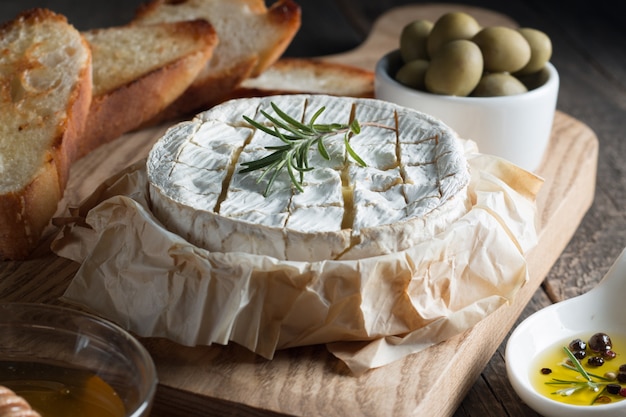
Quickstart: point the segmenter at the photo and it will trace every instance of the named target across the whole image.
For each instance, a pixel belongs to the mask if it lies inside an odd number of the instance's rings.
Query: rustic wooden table
[[[519,317],[519,321],[544,306],[584,293],[596,285],[626,245],[626,132],[622,124],[626,111],[626,57],[623,52],[626,36],[620,11],[614,3],[571,0],[565,7],[558,1],[509,0],[505,2],[494,0],[465,1],[464,5],[478,6],[507,15],[521,25],[541,29],[550,35],[554,45],[553,62],[560,72],[561,84],[557,108],[562,112],[582,122],[595,132],[599,145],[595,191],[592,203],[572,237]],[[303,10],[303,26],[286,54],[292,56],[325,56],[349,51],[362,43],[378,17],[393,7],[414,2],[395,0],[377,0],[353,2],[346,0],[300,0]],[[454,413],[454,417],[473,416],[538,416],[519,400],[506,379],[504,359],[505,338]],[[140,0],[75,1],[71,0],[5,0],[0,3],[0,20],[5,21],[27,7],[45,6],[67,15],[69,20],[81,29],[109,26],[127,21]],[[19,298],[19,289],[3,287],[2,276],[19,274],[25,266],[15,262],[2,262],[0,268],[0,300],[13,300]],[[258,415],[234,406],[228,415]],[[49,266],[49,274],[68,267],[64,263],[54,262]],[[37,290],[43,294],[54,289],[43,286]],[[445,401],[446,393],[442,391],[440,401]]]

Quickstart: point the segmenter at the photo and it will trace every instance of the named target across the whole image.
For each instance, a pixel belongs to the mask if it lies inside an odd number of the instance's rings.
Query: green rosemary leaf
[[[548,385],[562,385],[581,384],[585,384],[586,386],[586,382],[579,381],[573,380],[566,380],[556,379],[554,378],[550,381],[546,381],[545,384]]]
[[[318,142],[317,140],[317,145],[318,151],[322,157],[326,160],[330,160],[330,156],[324,144],[324,142],[323,140],[319,140]]]
[[[343,134],[347,153],[352,158],[361,166],[366,166],[365,162],[361,159],[350,145],[349,139],[360,132],[360,123],[355,119],[348,125],[338,123],[320,124],[314,124],[326,107],[320,107],[313,115],[308,124],[299,121],[290,116],[278,107],[275,103],[270,103],[277,116],[273,116],[262,110],[260,112],[270,123],[271,125],[261,123],[246,116],[242,116],[251,126],[267,134],[280,139],[285,145],[272,145],[265,148],[273,153],[257,160],[242,163],[242,168],[239,172],[245,173],[257,170],[264,170],[256,182],[260,182],[270,174],[264,195],[269,193],[279,173],[286,168],[292,182],[298,191],[303,192],[304,173],[313,169],[310,165],[309,156],[310,149],[315,145],[322,157],[330,161],[330,155],[325,145],[324,140],[334,135]]]
[[[561,385],[580,386],[585,388],[590,387],[599,387],[607,385],[607,383],[600,383],[590,382],[579,380],[567,380],[553,379],[553,380],[544,382],[546,386],[547,385],[556,386]]]
[[[301,180],[296,179],[295,175],[294,171],[293,173],[294,168],[291,163],[287,162],[288,171],[289,175],[296,188],[301,192],[305,191],[304,190],[300,184]],[[299,172],[300,176],[302,176],[302,172]]]
[[[350,127],[348,125],[336,123],[332,123],[330,124],[319,124],[313,125],[313,128],[316,132],[321,133],[329,133],[338,131],[342,130],[346,130]]]
[[[242,166],[247,166],[239,172],[249,172],[263,168],[283,159],[283,152],[279,150],[266,156],[258,160],[251,161],[242,163]]]
[[[265,116],[274,126],[274,131],[273,135],[280,138],[285,142],[285,137],[278,129],[279,127],[294,135],[293,137],[289,137],[289,140],[299,140],[299,133],[294,127],[279,120],[270,115],[266,111],[261,111],[261,114]]]
[[[268,182],[264,195],[267,196],[280,171],[288,162],[289,161],[284,159],[279,162],[276,165],[273,170],[273,173]]]
[[[296,134],[295,129],[299,129],[307,132],[311,132],[312,130],[310,126],[302,123],[298,121],[281,110],[276,104],[272,102],[271,105],[274,110],[277,114],[280,117],[284,120],[290,125],[291,125],[290,129],[293,129]],[[319,109],[314,117],[318,117]],[[267,114],[263,112],[266,117],[267,117]],[[323,111],[323,107],[320,109]],[[270,120],[274,123],[274,120]]]
[[[320,115],[325,111],[325,106],[322,106],[317,110],[311,118],[309,122],[309,127],[313,128],[313,131],[315,128],[315,122]]]
[[[367,166],[367,165],[352,148],[349,142],[349,138],[347,134],[346,134],[344,138],[346,149],[348,153],[359,165],[364,167]]]
[[[592,380],[588,373],[586,371],[582,366],[578,360],[574,355],[568,348],[564,346],[563,349],[574,366],[579,373],[589,382],[593,381]]]
[[[267,146],[266,145],[265,149],[270,150],[274,150],[283,152],[287,151],[293,147],[289,144],[286,145]]]
[[[308,161],[308,149],[309,147],[307,143],[307,146],[302,146],[297,149],[295,153],[295,161],[296,159],[298,169],[301,173],[301,174],[305,171],[310,169]]]
[[[275,130],[264,125],[244,115],[243,117],[246,122],[247,122],[255,128],[260,130],[270,135],[274,136],[275,134]]]
[[[603,381],[612,381],[611,379],[601,375],[599,375],[586,371],[589,376],[595,378],[599,379]],[[577,368],[566,363],[562,363],[561,365],[566,368],[571,370],[578,371]]]
[[[354,119],[350,125],[350,130],[353,134],[357,135],[360,133],[361,129],[360,123],[359,123],[357,119]]]
[[[282,140],[282,141],[290,146],[293,146],[293,141],[297,141],[299,139],[295,137],[287,137],[281,132],[280,132],[276,126],[274,126],[275,134],[275,136]]]
[[[262,182],[262,181],[268,173],[273,172],[273,166],[270,166],[267,170],[263,171],[263,172],[259,177],[256,182],[258,183]],[[280,162],[279,160],[278,164]],[[266,191],[267,193],[267,188]],[[273,165],[275,165],[274,163]]]

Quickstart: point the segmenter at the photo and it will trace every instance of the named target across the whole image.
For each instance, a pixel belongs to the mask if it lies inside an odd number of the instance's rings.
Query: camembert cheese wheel
[[[359,99],[321,95],[283,95],[230,101],[199,114],[191,120],[174,125],[156,143],[148,156],[147,167],[151,210],[165,227],[196,245],[210,251],[268,256],[279,260],[312,262],[328,260],[353,260],[399,252],[435,236],[470,209],[467,192],[470,176],[463,150],[454,131],[437,119],[419,112],[376,99]],[[308,150],[311,170],[304,172],[302,191],[296,188],[286,170],[279,173],[266,196],[269,174],[262,177],[262,171],[241,172],[245,162],[258,160],[271,153],[267,148],[283,144],[280,139],[254,127],[243,119],[244,115],[262,124],[272,125],[260,110],[276,116],[272,103],[295,119],[307,123],[321,107],[325,107],[316,124],[349,124],[355,119],[361,124],[360,132],[350,137],[349,145],[366,164],[360,165],[347,152],[343,134],[327,137],[324,142],[330,158],[325,159],[315,146]]]

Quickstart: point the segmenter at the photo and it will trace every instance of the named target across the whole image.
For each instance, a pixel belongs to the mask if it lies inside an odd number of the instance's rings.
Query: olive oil
[[[44,363],[32,362],[0,361],[0,385],[4,385],[26,400],[34,410],[40,413],[42,417],[57,417],[78,416],[101,417],[124,417],[126,413],[124,404],[112,387],[99,377],[88,371],[81,369],[76,369]]]
[[[596,387],[587,386],[583,377],[577,370],[567,368],[563,365],[569,357],[562,347],[567,347],[573,339],[578,338],[587,341],[592,334],[586,334],[556,343],[538,355],[530,369],[530,379],[533,386],[538,393],[556,401],[572,405],[598,405],[625,400],[626,398],[618,393],[613,394],[607,391],[607,384],[620,385],[620,381],[614,378],[618,375],[620,366],[626,363],[626,336],[611,334],[612,351],[616,353],[615,357],[611,359],[604,357],[604,364],[600,366],[593,366],[588,364],[588,358],[598,355],[590,354],[587,348],[587,356],[579,361],[583,367],[597,385]],[[555,384],[555,380],[568,381],[575,381],[579,384]],[[567,389],[576,387],[582,387],[568,393]],[[626,388],[626,383],[621,383],[621,386]]]

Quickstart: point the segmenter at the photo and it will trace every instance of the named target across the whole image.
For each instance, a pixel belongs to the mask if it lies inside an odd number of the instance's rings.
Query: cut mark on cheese
[[[354,189],[349,180],[349,158],[347,150],[344,150],[344,157],[343,166],[340,175],[342,186],[342,191],[344,211],[341,226],[342,229],[351,229],[353,225],[355,213],[354,202]],[[356,110],[356,104],[353,102],[351,109],[348,124],[349,125],[354,121]],[[349,134],[348,141],[352,138],[353,134]]]
[[[405,170],[402,167],[404,166],[403,162],[403,158],[401,150],[401,145],[399,127],[399,116],[397,110],[394,111],[395,135],[396,139],[395,143],[396,161],[398,167],[400,167],[399,172],[400,180],[403,185],[407,184],[407,178]],[[402,196],[405,200],[405,204],[408,204],[410,199],[407,195],[405,187],[402,187]]]
[[[200,124],[192,125],[194,129],[188,136],[187,140],[182,142],[183,146],[179,147],[176,152],[174,156],[174,161],[179,162],[181,155],[185,149],[189,144],[189,143],[193,143],[193,138],[200,128]],[[167,176],[171,178],[173,174],[175,168],[175,164],[171,164],[168,172]]]
[[[301,123],[306,124],[306,119],[305,115],[309,106],[309,99],[305,99],[303,103],[303,107],[299,118]],[[292,186],[291,192],[288,203],[286,207],[291,207],[292,205],[294,194],[294,189]],[[292,211],[288,210],[286,219],[284,224],[288,224],[292,215]],[[285,247],[287,247],[288,238],[285,230],[282,231],[283,239],[285,242]],[[265,198],[271,198],[269,196]]]
[[[221,205],[225,200],[227,196],[233,176],[240,156],[245,146],[250,143],[255,133],[255,129],[251,129],[249,134],[244,141],[240,147],[236,148],[232,154],[229,162],[227,166],[227,172],[222,182],[221,191],[218,197],[213,211],[218,214],[220,213]]]
[[[218,214],[220,213],[222,203],[225,201],[228,196],[228,191],[232,182],[237,167],[237,163],[245,147],[251,143],[256,133],[256,129],[252,127],[244,121],[242,116],[240,123],[233,122],[229,123],[231,127],[250,129],[250,132],[242,142],[241,146],[237,147],[231,155],[231,157],[227,166],[227,172],[222,182],[220,195],[218,197],[213,211]],[[255,117],[259,112],[258,105],[254,111]]]

